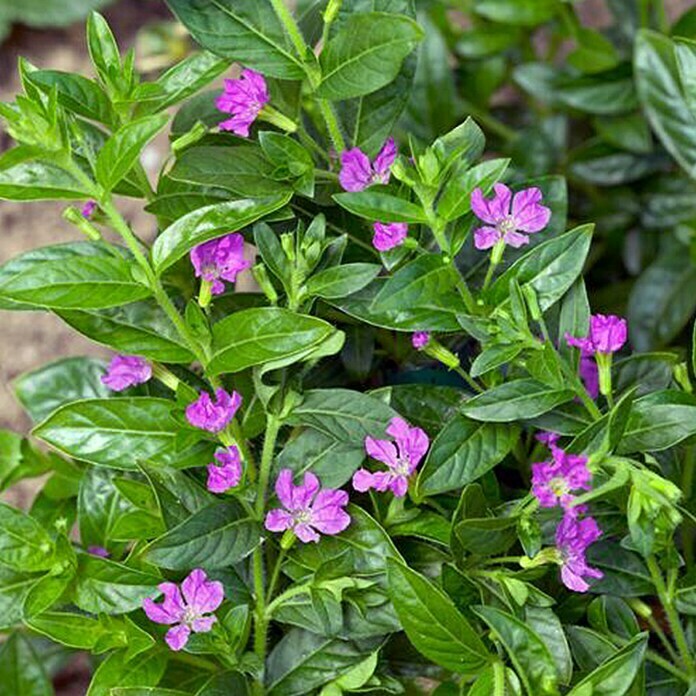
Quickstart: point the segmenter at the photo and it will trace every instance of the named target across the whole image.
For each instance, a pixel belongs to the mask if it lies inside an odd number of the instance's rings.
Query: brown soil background
[[[0,312],[0,427],[22,432],[28,432],[30,423],[13,396],[12,382],[18,375],[62,357],[77,355],[108,355],[107,351],[75,333],[52,314]],[[84,38],[84,26],[80,24],[67,29],[50,31],[16,27],[0,49],[0,100],[9,102],[19,90],[16,66],[17,56],[23,56],[39,67],[80,72],[90,75],[91,71]],[[23,204],[0,201],[0,263],[32,248],[78,239],[80,234],[61,218],[63,204],[51,202]],[[104,11],[122,49],[133,46],[137,32],[149,23],[169,18],[170,14],[162,0],[120,0]],[[56,678],[56,693],[60,696],[79,696],[86,693],[89,678],[86,659],[80,657]],[[611,21],[604,0],[586,0],[578,5],[585,24],[604,27]],[[140,202],[123,199],[121,209],[141,233],[153,232],[151,219],[143,213]],[[16,505],[27,507],[37,488],[37,482],[27,481],[15,487],[4,496]],[[166,140],[155,142],[144,157],[146,167],[155,170],[165,154]],[[677,18],[685,9],[696,5],[696,0],[668,0],[669,15]],[[0,132],[0,149],[6,149],[10,143],[6,135]]]

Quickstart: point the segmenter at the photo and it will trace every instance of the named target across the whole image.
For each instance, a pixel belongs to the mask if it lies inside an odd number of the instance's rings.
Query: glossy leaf
[[[424,36],[422,30],[413,20],[401,15],[392,15],[380,12],[370,12],[350,15],[332,39],[327,43],[320,55],[322,78],[317,91],[319,97],[332,100],[343,100],[371,93],[386,85],[397,77],[403,61]]]
[[[71,403],[61,407],[35,428],[33,435],[71,456],[99,465],[119,469],[134,470],[144,463],[153,462],[159,465],[173,464],[183,467],[201,463],[199,458],[211,454],[210,448],[204,446],[181,452],[177,446],[177,426],[171,414],[175,402],[162,399],[147,397],[126,397],[115,399],[92,399]]]
[[[418,476],[417,489],[419,494],[430,495],[458,489],[478,479],[504,459],[519,437],[519,430],[514,426],[477,422],[458,414],[444,428],[432,444],[427,459]]]
[[[5,504],[0,504],[0,564],[15,570],[25,572],[32,572],[50,569],[55,562],[53,542],[41,525],[28,515]]]
[[[261,541],[261,529],[259,524],[251,519],[238,502],[231,500],[213,504],[201,510],[154,541],[146,548],[145,555],[149,561],[162,567],[174,570],[185,570],[196,567],[212,569],[225,567],[241,560],[252,552]]]
[[[357,192],[350,192],[335,194],[333,199],[342,207],[354,214],[372,221],[377,220],[385,222],[426,223],[427,218],[421,206],[377,189],[377,187],[372,187],[363,191]]]
[[[326,299],[335,299],[345,297],[359,291],[369,284],[380,273],[381,265],[365,263],[352,263],[325,269],[312,276],[307,283],[307,289],[310,294]]]
[[[198,43],[211,52],[254,69],[268,76],[291,80],[303,79],[304,68],[301,60],[294,51],[292,44],[281,23],[267,0],[251,3],[236,3],[231,0],[166,0],[169,7]]]
[[[161,273],[197,245],[228,233],[233,230],[238,230],[279,209],[289,201],[291,194],[289,193],[258,200],[246,199],[236,200],[208,206],[195,210],[174,222],[158,236],[152,248],[152,260],[157,272]]]
[[[45,670],[43,661],[35,651],[28,639],[20,633],[13,633],[3,645],[0,651],[0,680],[6,693],[15,696],[53,696],[54,691],[49,678]]]
[[[208,368],[213,375],[225,372],[238,372],[249,367],[279,360],[285,361],[294,357],[301,358],[308,350],[326,340],[334,331],[331,325],[319,319],[280,308],[255,308],[241,311],[231,315],[213,326],[213,354]]]
[[[397,561],[389,561],[388,569],[389,593],[398,615],[410,640],[422,654],[445,668],[458,673],[474,673],[482,668],[490,658],[487,650],[471,625],[444,593],[424,577]]]
[[[463,414],[475,420],[498,422],[506,422],[537,417],[559,405],[569,401],[573,398],[575,392],[565,389],[555,389],[535,380],[529,379],[517,379],[493,388],[471,399],[464,404],[461,409]]]
[[[9,168],[0,171],[0,199],[4,199],[16,201],[27,201],[61,199],[70,200],[89,198],[89,193],[85,191],[85,186],[73,176],[58,166],[48,161],[35,160],[33,161],[21,162]]]

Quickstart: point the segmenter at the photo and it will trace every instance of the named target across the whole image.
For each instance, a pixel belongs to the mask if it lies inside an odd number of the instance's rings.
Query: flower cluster
[[[187,420],[192,426],[214,433],[224,430],[234,417],[242,402],[242,396],[235,391],[231,394],[221,388],[216,390],[214,401],[207,392],[202,392],[197,400],[188,405],[185,412]]]
[[[551,433],[542,433],[536,438],[548,446],[552,455],[551,461],[532,464],[532,492],[542,507],[551,508],[559,505],[563,510],[563,517],[557,528],[555,537],[556,547],[560,555],[562,581],[569,589],[579,592],[585,592],[590,587],[583,577],[602,578],[602,572],[588,565],[586,559],[586,549],[603,534],[593,517],[580,518],[587,510],[586,506],[574,505],[576,492],[582,490],[590,490],[591,474],[587,466],[588,461],[586,457],[567,453],[557,445],[558,435]]]
[[[101,377],[102,383],[110,389],[119,392],[136,385],[142,384],[150,380],[152,376],[152,365],[142,357],[117,354],[111,360],[108,366],[106,374]]]

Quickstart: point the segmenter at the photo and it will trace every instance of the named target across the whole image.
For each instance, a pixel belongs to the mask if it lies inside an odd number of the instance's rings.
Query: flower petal
[[[505,243],[514,248],[519,248],[526,245],[530,243],[529,237],[525,234],[513,231],[509,231],[504,234],[503,239]]]
[[[409,473],[412,473],[418,465],[425,454],[429,446],[429,439],[425,431],[418,427],[411,427],[402,417],[395,417],[391,421],[385,432],[395,439],[398,446],[400,458],[408,460],[409,464]]]
[[[293,472],[289,469],[282,469],[277,478],[275,486],[275,491],[278,498],[282,505],[287,509],[292,509],[293,501]]]
[[[551,217],[551,211],[548,207],[541,205],[542,193],[539,188],[533,187],[516,193],[512,202],[512,216],[515,222],[515,227],[520,230],[529,233],[535,233],[540,231],[546,227]]]
[[[175,651],[181,650],[187,643],[191,632],[190,628],[184,624],[180,624],[170,629],[165,636],[165,640],[171,649]]]
[[[341,155],[341,170],[339,174],[339,181],[344,190],[351,192],[356,192],[365,189],[371,182],[373,173],[369,158],[358,148],[355,148],[345,151]]]
[[[264,525],[267,530],[273,532],[282,532],[293,527],[294,519],[291,514],[284,510],[277,508],[269,511],[266,516]]]
[[[207,617],[203,617],[196,619],[192,622],[191,626],[194,632],[200,632],[204,633],[210,631],[217,620],[217,616],[209,616]]]
[[[376,174],[380,179],[382,183],[388,183],[390,173],[390,169],[397,156],[397,147],[393,137],[389,137],[376,157],[373,163],[373,168]]]
[[[483,192],[480,188],[476,188],[472,194],[471,199],[471,208],[475,215],[481,220],[489,225],[496,225],[504,220],[509,216],[512,193],[510,189],[504,184],[498,183],[494,185],[494,195],[490,200],[484,197]]]
[[[185,599],[190,608],[198,615],[215,611],[220,605],[224,599],[224,591],[222,583],[215,581],[209,581],[205,572],[201,569],[194,569],[182,583],[182,591]]]
[[[495,228],[486,226],[478,228],[474,231],[474,244],[477,249],[481,250],[485,250],[494,246],[501,238],[499,231]]]
[[[366,452],[370,457],[379,461],[390,467],[395,467],[398,463],[398,454],[395,445],[390,441],[377,439],[367,436],[364,443]]]
[[[320,540],[320,536],[318,532],[312,528],[311,524],[303,523],[294,527],[293,531],[299,540],[305,543],[313,542],[316,543]]]

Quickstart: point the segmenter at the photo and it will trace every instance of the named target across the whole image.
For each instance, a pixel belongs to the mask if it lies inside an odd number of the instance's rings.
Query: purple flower
[[[87,548],[88,553],[92,555],[104,558],[109,558],[110,554],[106,548],[96,545],[92,545]]]
[[[586,390],[592,399],[596,399],[599,394],[599,374],[598,367],[593,357],[589,355],[581,354],[579,365],[579,374],[582,380]]]
[[[122,391],[132,386],[147,382],[152,377],[152,367],[150,363],[141,357],[117,354],[112,358],[107,369],[107,373],[101,377],[101,382],[113,391]]]
[[[429,438],[421,428],[411,426],[403,419],[397,416],[391,420],[385,432],[396,440],[396,445],[390,440],[380,440],[367,436],[365,440],[365,449],[369,456],[387,465],[388,470],[374,473],[362,468],[355,472],[352,482],[355,489],[363,493],[372,488],[381,492],[390,489],[396,497],[406,496],[410,477],[414,472],[427,451],[429,444]]]
[[[217,451],[214,456],[218,464],[212,463],[208,465],[208,473],[207,486],[208,490],[214,493],[223,493],[229,489],[237,486],[241,479],[242,473],[242,468],[240,455],[236,446],[233,445],[224,450]]]
[[[266,529],[273,532],[281,532],[291,529],[302,542],[319,542],[320,534],[335,535],[346,529],[350,523],[350,515],[343,509],[348,503],[348,495],[344,490],[320,489],[319,479],[311,472],[305,473],[303,483],[298,486],[293,486],[293,472],[289,469],[283,469],[278,476],[275,487],[276,494],[284,509],[278,508],[268,511],[265,521]]]
[[[204,616],[215,611],[224,600],[224,592],[222,583],[217,581],[208,581],[206,573],[200,569],[194,569],[181,584],[181,589],[175,584],[167,581],[157,586],[164,596],[164,601],[159,604],[147,597],[143,602],[143,608],[149,620],[162,624],[172,625],[164,639],[172,650],[179,651],[186,645],[191,632],[209,632],[216,621],[216,616]]]
[[[217,295],[223,293],[226,285],[221,281],[235,282],[238,273],[251,266],[251,261],[244,259],[243,255],[244,249],[244,240],[242,235],[238,233],[233,233],[196,246],[190,251],[190,258],[195,270],[195,275],[212,284],[210,293]]]
[[[84,218],[89,219],[91,218],[97,208],[97,203],[93,200],[89,200],[82,206],[81,213]]]
[[[582,577],[599,578],[603,577],[603,573],[598,569],[588,566],[585,555],[587,548],[603,534],[593,517],[579,519],[575,516],[566,514],[558,526],[556,532],[556,545],[562,557],[561,577],[564,584],[570,589],[577,592],[585,592],[589,589],[589,585]]]
[[[505,184],[494,184],[495,196],[489,200],[485,199],[480,188],[475,189],[471,197],[471,206],[475,215],[488,226],[477,228],[474,233],[474,242],[477,249],[484,250],[492,247],[501,240],[513,247],[518,248],[529,243],[529,234],[536,233],[545,228],[551,217],[551,210],[541,204],[542,192],[535,187],[518,192],[513,197],[512,192]]]
[[[566,453],[553,442],[550,446],[552,453],[552,461],[532,464],[532,491],[541,506],[546,508],[555,507],[558,503],[567,511],[572,510],[577,514],[575,509],[570,507],[574,498],[573,491],[580,490],[590,490],[591,474],[587,467],[587,457]]]
[[[381,252],[384,252],[401,245],[407,237],[408,231],[408,227],[407,223],[387,223],[375,222],[373,225],[374,233],[372,241],[374,248]]]
[[[214,433],[223,430],[234,417],[242,402],[242,396],[235,391],[230,394],[221,388],[215,391],[215,402],[207,392],[201,392],[198,399],[187,406],[186,411],[186,418],[191,425]]]
[[[221,111],[231,114],[232,118],[222,121],[218,126],[223,130],[232,131],[237,135],[248,138],[250,125],[255,121],[263,107],[269,102],[270,97],[265,79],[260,73],[250,69],[244,69],[239,79],[226,79],[224,90],[216,100],[216,106]]]
[[[429,332],[420,331],[413,333],[411,339],[412,345],[415,349],[420,350],[426,346],[430,340],[430,336]]]
[[[614,315],[607,315],[597,314],[590,317],[590,330],[589,335],[583,338],[576,338],[566,333],[565,337],[568,345],[579,348],[584,356],[592,355],[597,353],[610,354],[621,349],[627,340],[627,320]]]
[[[339,180],[344,190],[352,192],[361,191],[374,183],[387,184],[390,178],[390,170],[397,154],[397,147],[394,139],[389,137],[373,162],[371,163],[367,155],[358,147],[344,151],[341,155],[341,170],[339,176]]]
[[[546,445],[549,449],[553,450],[557,445],[560,436],[559,434],[547,431],[542,431],[535,436],[537,441],[542,443]]]

